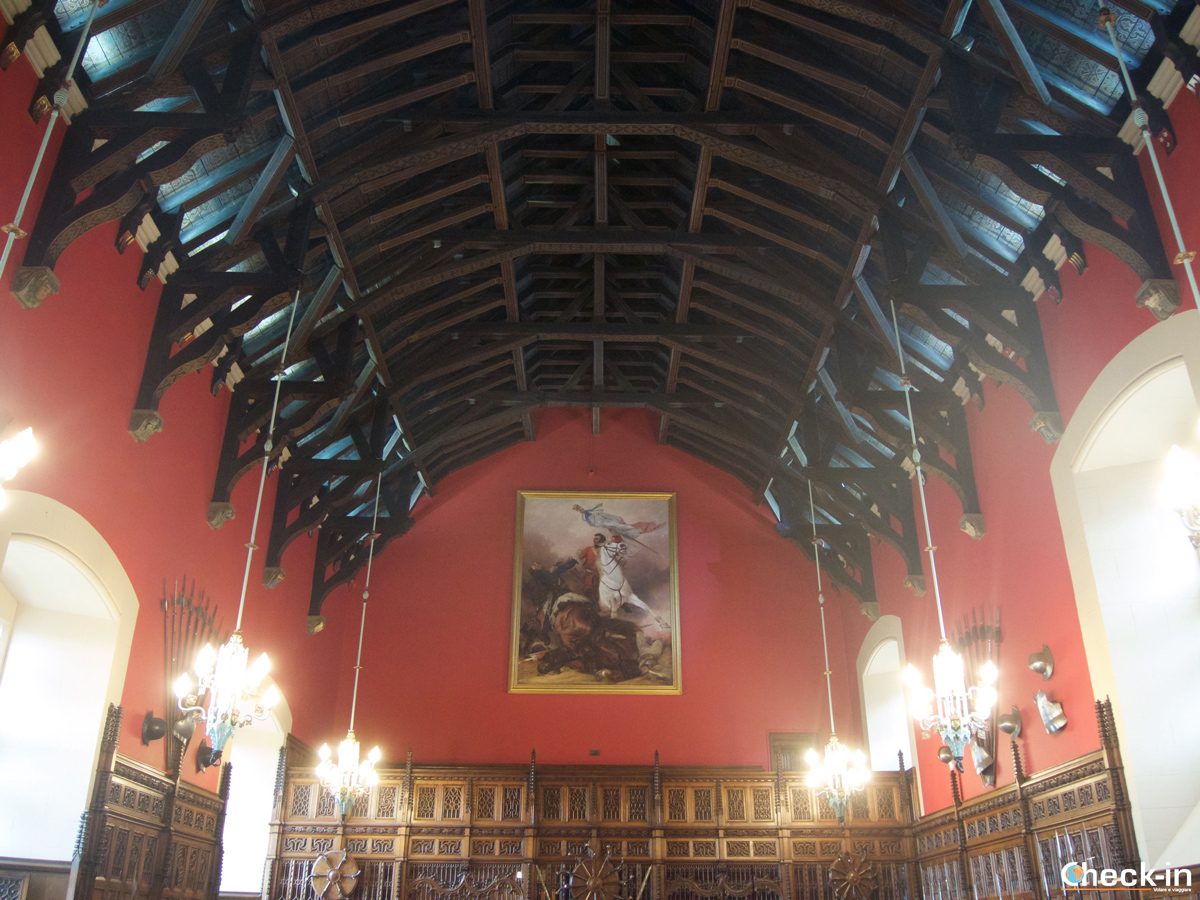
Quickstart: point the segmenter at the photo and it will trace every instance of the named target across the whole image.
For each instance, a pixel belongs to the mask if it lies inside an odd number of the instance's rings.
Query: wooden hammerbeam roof
[[[1140,300],[1153,308],[1172,299],[1170,272],[1129,147],[1116,136],[1129,111],[1111,51],[1080,5],[1060,0],[700,0],[326,0],[114,0],[98,16],[80,81],[90,106],[72,124],[14,289],[30,305],[66,245],[95,223],[121,219],[120,251],[137,241],[144,254],[140,287],[159,276],[166,284],[129,430],[143,440],[163,426],[157,401],[178,376],[212,363],[213,390],[234,390],[209,519],[215,528],[232,514],[232,486],[261,460],[276,372],[284,379],[273,455],[283,463],[263,579],[277,584],[290,540],[320,527],[309,627],[318,628],[324,599],[363,565],[375,479],[382,473],[382,542],[405,533],[414,499],[452,471],[535,435],[530,413],[551,405],[589,407],[599,429],[603,407],[646,406],[661,415],[660,439],[732,473],[771,505],[808,553],[807,482],[814,484],[823,553],[838,583],[874,613],[870,535],[901,552],[914,588],[922,590],[899,352],[908,356],[923,462],[961,498],[965,531],[983,534],[963,410],[985,376],[1015,388],[1031,404],[1032,426],[1053,441],[1060,425],[1033,301],[1043,288],[1060,299],[1056,262],[1085,267],[1084,238],[1113,250],[1144,279]],[[1141,86],[1177,47],[1182,13],[1156,0],[1116,2],[1127,58]],[[81,3],[34,6],[64,49],[78,36]],[[297,303],[292,343],[282,352],[293,299]],[[1151,110],[1157,127],[1170,127],[1161,105]]]

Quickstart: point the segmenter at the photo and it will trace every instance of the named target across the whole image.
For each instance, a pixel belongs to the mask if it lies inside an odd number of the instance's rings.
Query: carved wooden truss
[[[94,39],[104,49],[83,80],[90,107],[74,119],[13,290],[29,306],[57,288],[52,269],[64,249],[88,227],[119,219],[118,251],[137,243],[144,253],[138,286],[165,281],[129,431],[142,441],[162,427],[158,401],[179,376],[212,364],[212,390],[235,389],[208,520],[215,528],[233,514],[232,487],[262,456],[275,373],[284,376],[274,455],[285,464],[267,552],[265,583],[284,577],[284,549],[297,534],[321,527],[310,613],[315,628],[327,593],[364,563],[371,483],[382,473],[383,538],[404,534],[412,501],[448,473],[534,434],[530,412],[548,406],[602,407],[645,406],[661,415],[660,439],[727,470],[779,508],[783,526],[807,544],[806,482],[812,480],[833,577],[871,613],[875,600],[868,535],[895,546],[921,589],[893,303],[912,371],[923,460],[961,499],[965,532],[983,534],[962,403],[982,403],[978,380],[989,376],[1027,399],[1034,429],[1053,442],[1061,427],[1034,303],[1038,292],[1061,299],[1057,265],[1086,266],[1084,239],[1114,251],[1144,282],[1136,301],[1163,316],[1179,301],[1143,184],[1118,128],[1128,112],[1111,56],[1082,9],[1052,0],[935,4],[820,0],[600,0],[584,3],[490,0],[191,0],[178,16],[158,0],[136,0],[99,15]],[[1119,0],[1120,32],[1142,85],[1164,58],[1187,60],[1176,36],[1188,10]],[[32,6],[66,46],[79,26]],[[282,344],[295,297],[295,332],[285,361]]]

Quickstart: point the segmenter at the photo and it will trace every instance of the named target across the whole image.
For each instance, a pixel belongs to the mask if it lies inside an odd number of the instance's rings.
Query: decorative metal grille
[[[308,858],[282,860],[276,870],[276,879],[272,893],[273,900],[307,900],[312,894],[309,878],[311,872],[312,860]]]
[[[852,815],[854,819],[863,820],[870,818],[870,813],[868,797],[865,791],[858,791],[851,795],[851,805]]]
[[[482,787],[477,791],[476,802],[476,817],[482,819],[495,819],[495,803],[496,789],[493,787]]]
[[[620,788],[603,788],[602,795],[603,819],[615,821],[621,819]]]
[[[417,788],[416,818],[430,819],[434,818],[435,811],[436,791],[435,787],[422,786]]]
[[[561,789],[558,787],[544,787],[542,797],[542,816],[544,820],[557,821],[561,819]]]
[[[687,821],[686,800],[686,792],[682,789],[668,789],[668,818],[672,821]]]
[[[752,793],[753,795],[753,807],[754,819],[757,821],[769,821],[773,820],[773,816],[771,800],[771,790],[768,788],[755,788]]]
[[[24,900],[24,890],[27,880],[27,876],[6,876],[0,876],[0,900]]]
[[[443,787],[442,808],[441,819],[457,819],[461,818],[462,792],[462,787],[448,785]]]
[[[389,861],[376,860],[367,862],[362,865],[362,877],[358,893],[359,900],[392,900],[395,870],[394,865]]]
[[[396,814],[397,797],[398,791],[396,787],[381,787],[378,792],[378,798],[376,808],[376,818],[381,819],[394,818]]]
[[[894,793],[890,788],[879,788],[875,790],[875,799],[877,816],[882,819],[896,819]]]
[[[702,789],[695,789],[693,793],[694,813],[696,821],[711,821],[713,817],[712,812],[712,793],[711,789],[704,788]]]
[[[647,788],[639,786],[637,787],[630,787],[628,792],[629,812],[629,821],[647,821]]]
[[[830,803],[828,795],[822,794],[818,798],[818,818],[824,820],[836,820],[837,816]]]
[[[727,817],[733,821],[741,821],[746,819],[745,795],[743,789],[727,789]]]
[[[370,790],[355,797],[352,803],[349,815],[356,818],[367,818],[370,813]]]
[[[827,866],[819,863],[797,864],[794,868],[794,888],[798,900],[832,900],[833,896],[832,884]]]
[[[502,790],[503,803],[502,808],[502,818],[505,820],[521,820],[521,789],[518,787],[504,787]]]
[[[587,788],[583,787],[572,787],[568,789],[568,819],[573,820],[586,820],[588,817]]]
[[[319,794],[317,808],[317,817],[330,817],[337,815],[337,809],[336,798],[327,790],[322,787]]]

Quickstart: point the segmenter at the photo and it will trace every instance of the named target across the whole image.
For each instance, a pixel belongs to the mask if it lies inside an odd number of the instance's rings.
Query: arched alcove
[[[221,895],[261,894],[279,754],[291,729],[292,718],[289,706],[281,693],[281,699],[267,718],[239,731],[231,746],[229,761],[232,767],[231,784],[223,835],[223,853],[220,888]]]
[[[1088,391],[1067,428],[1055,454],[1051,470],[1091,676],[1098,696],[1111,696],[1128,780],[1140,855],[1152,867],[1191,860],[1200,841],[1200,720],[1191,714],[1190,689],[1200,678],[1200,562],[1177,516],[1157,501],[1163,462],[1172,442],[1197,450],[1197,421],[1200,416],[1200,313],[1190,309],[1138,336],[1107,365]]]
[[[907,765],[915,762],[912,720],[908,713],[902,675],[906,663],[901,622],[897,616],[887,615],[879,618],[864,637],[857,659],[857,671],[863,721],[863,732],[867,739],[871,769],[878,771],[895,771],[898,767],[898,752],[903,751]]]
[[[0,793],[4,798],[0,820],[0,857],[65,860],[71,856],[81,814],[88,804],[107,703],[119,702],[138,608],[137,598],[115,554],[95,529],[71,509],[40,495],[12,490],[0,519],[0,649]]]

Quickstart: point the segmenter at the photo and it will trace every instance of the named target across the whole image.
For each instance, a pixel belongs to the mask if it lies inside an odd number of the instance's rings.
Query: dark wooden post
[[[1035,900],[1049,900],[1041,880],[1035,876],[1041,864],[1037,841],[1033,831],[1028,799],[1025,793],[1024,784],[1026,778],[1018,744],[1014,738],[1010,741],[1015,785],[1022,825],[1024,851],[1026,855],[1026,870],[1032,880],[1031,889]]]
[[[1122,858],[1119,865],[1127,868],[1140,869],[1141,861],[1138,849],[1129,799],[1125,784],[1123,763],[1113,717],[1111,699],[1106,697],[1103,701],[1097,700],[1095,705],[1105,767],[1109,773],[1114,801],[1113,816],[1120,842]]]
[[[92,798],[81,825],[81,834],[77,843],[78,850],[73,861],[66,895],[77,900],[89,900],[97,870],[101,860],[105,859],[108,851],[105,807],[110,784],[123,715],[123,708],[110,703],[104,727]]]

